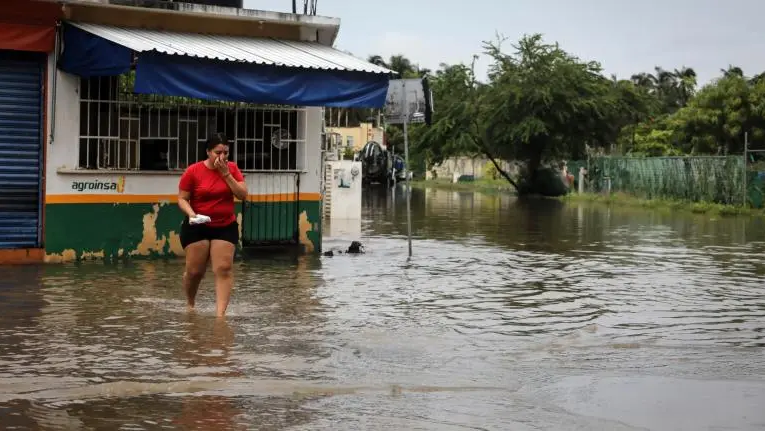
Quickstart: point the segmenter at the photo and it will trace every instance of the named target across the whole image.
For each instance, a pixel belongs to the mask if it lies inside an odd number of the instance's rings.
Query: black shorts
[[[184,250],[189,244],[204,240],[222,240],[227,241],[238,246],[239,236],[238,223],[235,221],[226,226],[218,227],[212,227],[205,224],[192,225],[188,223],[188,218],[185,218],[181,227],[180,238],[181,244]]]

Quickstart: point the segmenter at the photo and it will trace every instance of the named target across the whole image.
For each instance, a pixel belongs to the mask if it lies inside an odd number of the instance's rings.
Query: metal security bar
[[[187,98],[136,94],[132,93],[133,73],[115,77],[98,77],[80,80],[80,114],[79,169],[116,170],[179,171],[206,157],[205,140],[213,133],[223,133],[228,137],[231,148],[230,159],[236,162],[241,170],[252,172],[290,172],[303,171],[306,167],[306,140],[307,122],[306,109],[302,107],[244,104],[246,103],[212,102]]]
[[[242,207],[242,247],[255,247],[267,245],[297,245],[299,236],[299,205],[300,175],[296,173],[256,173],[248,176],[248,185],[254,198],[244,201]]]

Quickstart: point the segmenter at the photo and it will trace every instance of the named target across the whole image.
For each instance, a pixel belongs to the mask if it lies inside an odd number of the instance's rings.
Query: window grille
[[[307,123],[306,108],[302,107],[204,101],[190,98],[152,95],[139,95],[132,92],[134,77],[133,72],[116,77],[83,78],[80,82],[80,132],[78,165],[79,169],[114,170],[181,171],[193,163],[206,158],[205,141],[210,134],[221,132],[228,137],[230,145],[230,160],[236,162],[241,171],[256,172],[298,172],[306,169],[306,139]]]

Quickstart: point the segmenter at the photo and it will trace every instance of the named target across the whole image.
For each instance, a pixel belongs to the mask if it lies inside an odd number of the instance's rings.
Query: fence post
[[[742,206],[748,207],[748,199],[747,176],[748,150],[748,132],[745,132],[744,141],[743,170],[743,177],[742,181],[743,185],[742,198]]]

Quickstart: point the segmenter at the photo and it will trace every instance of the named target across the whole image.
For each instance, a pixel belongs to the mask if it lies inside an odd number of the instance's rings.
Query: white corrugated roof
[[[384,74],[394,73],[386,68],[378,66],[333,48],[313,42],[301,42],[267,38],[254,38],[194,33],[182,33],[81,23],[70,23],[84,30],[137,52],[147,52],[154,51],[167,54],[276,66],[329,70],[351,71]]]

